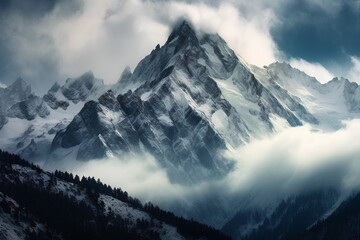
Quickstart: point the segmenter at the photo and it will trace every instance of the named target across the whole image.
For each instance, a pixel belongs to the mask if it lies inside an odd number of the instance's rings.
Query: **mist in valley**
[[[360,133],[360,120],[343,121],[344,127],[335,131],[325,132],[307,125],[288,129],[270,137],[261,139],[254,139],[250,143],[233,150],[228,150],[223,153],[227,159],[234,161],[234,168],[224,177],[218,180],[206,181],[185,185],[171,181],[167,172],[163,169],[155,158],[149,153],[128,154],[121,157],[111,157],[106,159],[83,162],[70,159],[62,161],[53,161],[39,162],[46,170],[53,171],[59,169],[83,176],[92,176],[113,187],[119,187],[138,198],[144,203],[150,201],[178,214],[220,227],[238,210],[257,208],[270,210],[283,199],[323,189],[335,189],[345,197],[359,189],[360,177],[360,142],[356,140]]]

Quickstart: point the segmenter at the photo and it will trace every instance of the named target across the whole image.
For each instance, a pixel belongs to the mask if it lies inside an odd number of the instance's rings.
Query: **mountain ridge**
[[[182,22],[177,25],[162,46],[158,44],[150,53],[142,59],[132,72],[126,67],[115,85],[107,86],[90,71],[78,77],[66,80],[64,84],[54,84],[43,97],[35,96],[23,80],[18,80],[14,86],[20,86],[18,91],[10,91],[0,87],[0,93],[11,95],[12,102],[0,107],[0,146],[8,151],[20,154],[33,161],[57,162],[62,161],[84,162],[112,158],[122,161],[129,154],[147,153],[153,156],[156,162],[166,173],[171,183],[183,186],[190,186],[222,179],[234,170],[235,165],[234,160],[227,157],[223,152],[236,150],[256,140],[272,136],[290,128],[306,125],[313,131],[335,131],[343,127],[342,121],[360,118],[360,89],[357,84],[344,79],[336,79],[324,84],[285,63],[274,63],[262,68],[249,64],[234,52],[218,34],[199,33],[192,28],[190,23]],[[219,210],[220,220],[214,220],[203,216],[202,220],[218,226],[225,219],[232,220]],[[261,229],[275,233],[287,228],[286,223],[280,228],[267,229],[265,222],[259,222]],[[196,209],[197,213],[215,206],[217,202],[204,203]],[[248,213],[248,216],[257,218],[264,217],[264,213]],[[298,210],[290,213],[289,219],[275,219],[271,224],[277,221],[296,219],[292,214]],[[288,213],[279,210],[280,215]]]

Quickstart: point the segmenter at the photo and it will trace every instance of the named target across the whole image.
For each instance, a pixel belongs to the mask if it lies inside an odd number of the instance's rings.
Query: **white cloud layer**
[[[353,141],[360,136],[360,119],[344,122],[345,128],[332,132],[315,131],[309,126],[290,128],[272,137],[256,140],[236,150],[226,152],[225,156],[236,161],[235,169],[221,180],[204,182],[188,186],[171,183],[165,172],[150,155],[126,156],[121,159],[113,159],[97,161],[71,163],[59,166],[59,162],[49,168],[67,170],[84,176],[94,176],[115,187],[120,187],[144,201],[152,201],[164,207],[175,210],[188,217],[193,217],[200,212],[199,208],[204,206],[204,200],[209,206],[216,205],[216,209],[205,208],[204,212],[209,215],[207,222],[218,226],[223,217],[234,212],[233,206],[246,206],[263,207],[271,205],[283,198],[300,194],[309,191],[330,188],[335,188],[346,195],[354,190],[358,190],[360,186],[360,141]]]
[[[273,137],[261,140],[256,140],[246,146],[241,148],[234,152],[230,152],[228,155],[237,161],[237,169],[228,178],[228,182],[234,192],[243,191],[252,191],[257,188],[258,201],[270,200],[264,196],[272,195],[275,198],[299,193],[310,190],[322,189],[328,187],[334,187],[342,190],[346,192],[359,188],[360,180],[360,142],[354,141],[360,133],[360,120],[356,119],[351,121],[345,122],[346,127],[334,132],[313,131],[310,126],[306,126],[288,129],[278,134]]]
[[[325,83],[333,79],[334,77],[327,69],[320,64],[318,63],[311,63],[303,59],[296,59],[292,58],[291,60],[290,58],[290,65],[306,73],[307,75],[315,77],[319,82],[324,83]]]

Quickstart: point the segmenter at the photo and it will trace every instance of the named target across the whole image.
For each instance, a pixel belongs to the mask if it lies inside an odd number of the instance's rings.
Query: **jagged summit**
[[[181,21],[179,21],[178,24],[176,24],[169,37],[167,41],[168,42],[170,42],[177,37],[188,37],[193,38],[191,37],[196,37],[195,30],[194,32],[193,28],[189,22],[185,20]]]
[[[48,91],[48,93],[56,93],[61,87],[58,82],[55,82],[52,86]]]
[[[7,88],[23,87],[21,88],[28,86],[29,84],[24,80],[20,77],[19,77]]]
[[[129,66],[126,66],[122,73],[121,73],[120,77],[118,81],[124,81],[128,80],[131,76],[132,74],[131,70]]]
[[[95,77],[92,71],[91,70],[87,72],[86,72],[79,77],[77,78],[70,78],[66,79],[66,81],[65,85],[78,84],[76,83],[87,82],[85,81],[89,82],[92,81]]]
[[[30,96],[31,92],[31,88],[30,84],[29,84],[21,78],[17,78],[11,85],[5,88],[2,88],[0,94],[0,106],[2,107],[3,111],[5,111],[11,107],[14,104],[20,101],[22,101],[26,99]]]
[[[70,78],[66,80],[66,82],[61,88],[63,95],[68,99],[76,103],[80,101],[84,101],[86,99],[91,95],[100,95],[96,93],[101,90],[105,87],[104,82],[102,79],[95,78],[95,77],[92,71],[89,71],[77,78]]]
[[[11,92],[16,92],[20,93],[21,92],[26,93],[30,93],[31,91],[31,86],[26,81],[19,77],[9,86],[6,89]]]

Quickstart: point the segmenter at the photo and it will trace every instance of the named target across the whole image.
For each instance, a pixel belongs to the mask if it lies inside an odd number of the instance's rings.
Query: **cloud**
[[[360,55],[360,49],[356,41],[360,36],[360,29],[356,26],[360,19],[360,14],[359,2],[354,0],[349,0],[341,1],[331,0],[327,1],[323,0],[305,0],[301,1],[288,1],[275,11],[278,18],[278,23],[271,30],[271,35],[278,47],[288,58],[303,59],[309,62],[318,62],[337,76],[342,76],[349,71],[351,63],[349,55]]]
[[[201,3],[191,4],[180,2],[169,2],[165,11],[157,11],[168,14],[165,16],[160,16],[164,19],[169,19],[171,23],[175,21],[180,17],[185,16],[192,21],[195,27],[206,32],[217,33],[224,38],[231,47],[247,61],[260,66],[268,64],[275,61],[278,51],[270,36],[269,29],[275,21],[275,17],[272,11],[268,10],[262,10],[251,16],[246,16],[239,11],[235,6],[228,2],[222,3],[215,7]]]
[[[122,157],[111,157],[107,159],[86,161],[76,161],[70,157],[71,158],[66,158],[61,161],[54,161],[46,159],[42,162],[38,162],[43,168],[49,171],[54,171],[58,169],[71,172],[80,176],[94,176],[101,179],[104,183],[109,184],[113,187],[120,187],[124,190],[128,191],[130,195],[138,197],[145,201],[167,202],[185,198],[190,191],[186,186],[170,182],[166,172],[159,164],[152,155],[145,153],[130,153],[128,154],[123,154]],[[192,185],[191,189],[195,189],[196,187]]]
[[[282,61],[289,58],[300,59],[298,64],[307,69],[309,75],[320,76],[319,81],[328,81],[329,74],[318,65],[324,66],[340,76],[349,71],[350,59],[347,54],[358,55],[357,41],[348,40],[348,36],[355,34],[353,40],[360,33],[352,24],[356,23],[359,15],[360,5],[356,1],[350,0],[340,2],[335,0],[327,1],[321,0],[289,1],[281,0],[271,1],[263,0],[254,2],[229,0],[223,1],[194,1],[126,0],[122,1],[112,0],[68,0],[42,1],[41,5],[30,0],[26,2],[15,0],[11,5],[0,10],[1,19],[0,58],[0,77],[7,85],[20,76],[34,85],[33,89],[42,92],[46,91],[54,81],[62,81],[68,77],[75,77],[91,69],[97,77],[104,79],[106,83],[114,83],[128,64],[132,68],[157,45],[165,42],[175,21],[180,17],[185,17],[191,20],[197,28],[211,32],[218,32],[238,54],[250,63],[260,66],[269,64],[277,60]],[[311,68],[308,63],[315,63]]]
[[[351,59],[353,66],[350,70],[348,76],[349,80],[357,83],[360,84],[360,58],[359,58],[355,56],[351,56]]]
[[[192,217],[215,226],[220,227],[224,220],[241,207],[254,207],[265,208],[269,206],[273,206],[282,199],[311,191],[335,188],[345,195],[360,189],[360,141],[354,141],[360,133],[360,119],[344,122],[344,128],[331,132],[315,131],[308,125],[289,129],[270,137],[254,140],[250,143],[235,150],[229,150],[224,153],[225,157],[235,162],[235,169],[222,179],[203,182],[190,185],[182,185],[170,182],[166,172],[150,154],[128,154],[119,159],[115,158],[85,162],[72,161],[66,162],[59,161],[47,165],[47,169],[53,170],[58,169],[66,170],[80,175],[93,176],[114,187],[120,187],[128,192],[133,196],[139,197],[143,202],[151,201],[165,208],[187,217]]]
[[[34,89],[42,88],[43,92],[55,81],[77,76],[91,69],[97,77],[102,78],[108,83],[116,82],[123,69],[128,65],[133,69],[140,60],[148,54],[158,43],[163,44],[166,40],[175,21],[182,17],[186,17],[199,29],[214,33],[218,32],[229,44],[235,51],[252,64],[261,65],[268,64],[276,60],[276,56],[279,52],[270,35],[269,30],[276,20],[275,16],[270,9],[240,11],[235,4],[228,1],[217,4],[201,2],[126,0],[122,1],[112,0],[101,1],[97,0],[77,0],[73,1],[57,1],[43,12],[31,18],[21,12],[15,10],[9,11],[4,19],[2,32],[6,33],[3,37],[6,47],[0,58],[6,58],[5,70],[2,74],[8,83],[14,80],[19,75],[34,84]],[[247,5],[247,9],[251,9],[249,4],[242,4]]]
[[[129,64],[133,69],[139,61],[152,50],[157,43],[164,43],[173,25],[179,18],[186,17],[199,29],[214,33],[218,32],[238,53],[251,63],[259,65],[269,64],[275,60],[277,51],[276,46],[272,41],[269,32],[274,17],[271,11],[263,11],[258,13],[261,17],[254,16],[248,19],[241,15],[237,8],[229,3],[224,3],[217,6],[213,6],[203,3],[193,3],[173,1],[168,2],[129,0],[120,2],[113,0],[104,1],[84,1],[82,12],[69,18],[59,20],[56,10],[44,21],[51,24],[50,32],[61,59],[62,72],[74,75],[78,75],[90,68],[95,74],[109,82],[115,82],[123,69]]]
[[[8,86],[5,84],[0,82],[0,88],[6,88]]]
[[[254,196],[253,203],[259,206],[288,196],[295,195],[308,191],[324,189],[332,187],[337,189],[346,193],[359,189],[360,181],[360,142],[353,141],[360,132],[360,120],[356,119],[351,121],[345,122],[346,127],[334,132],[313,131],[310,126],[304,126],[295,128],[291,128],[272,137],[254,141],[247,145],[233,152],[228,152],[228,157],[237,161],[237,168],[226,178],[226,183],[233,193],[244,195],[252,194]]]
[[[334,77],[327,69],[320,64],[318,63],[311,63],[303,59],[292,59],[294,58],[290,59],[290,65],[306,73],[307,75],[315,77],[319,82],[324,83],[325,83],[333,79]]]

